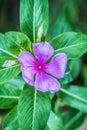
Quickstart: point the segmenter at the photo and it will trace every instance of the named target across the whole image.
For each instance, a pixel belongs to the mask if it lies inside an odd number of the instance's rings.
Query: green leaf
[[[70,110],[72,109],[69,110],[71,111],[65,112],[66,113],[62,115],[64,116],[61,118],[63,118],[64,126],[65,130],[74,130],[79,127],[81,126],[84,121],[85,117],[85,113],[82,112],[75,109]],[[78,122],[78,120],[79,120],[79,121]]]
[[[18,88],[22,90],[24,86],[25,82],[22,78],[22,77],[23,76],[19,75],[13,79],[12,79],[8,82],[13,84]]]
[[[82,72],[84,83],[85,86],[87,86],[87,65],[84,65],[83,68]]]
[[[60,35],[59,36],[54,38],[54,39],[50,41],[51,45],[53,46],[55,50],[55,54],[59,53],[60,52],[65,52],[67,55],[69,59],[80,57],[82,55],[87,51],[87,36],[84,34],[73,32],[68,32],[64,33]]]
[[[8,51],[15,55],[17,55],[22,51],[26,50],[31,52],[32,51],[31,46],[31,42],[29,38],[24,34],[20,32],[8,32],[4,34],[6,35],[4,37],[5,41],[5,46]]]
[[[35,90],[33,87],[25,86],[24,90],[22,92],[19,100],[18,109],[18,116],[19,122],[21,129],[22,130],[39,130],[44,129],[45,126],[47,122],[50,112],[51,107],[51,103],[48,93],[43,93]]]
[[[71,60],[68,62],[66,71],[64,77],[60,79],[58,79],[61,83],[62,84],[67,84],[71,82],[79,75],[81,68],[81,59],[75,59]]]
[[[4,43],[3,45],[4,41],[4,34],[1,34],[0,32],[0,48],[4,48]]]
[[[17,104],[19,98],[20,92],[19,88],[17,88],[17,86],[11,83],[7,82],[8,83],[2,84],[0,86],[0,108],[3,109],[11,108],[12,107],[16,104]]]
[[[5,45],[4,36],[5,35],[0,33],[0,60],[1,62],[1,58],[7,57],[7,58],[11,57],[16,58],[16,56],[6,50]]]
[[[17,58],[16,54],[17,56],[20,52],[21,51],[25,50],[25,49],[29,51],[31,51],[31,42],[27,36],[25,34],[17,32],[9,32],[5,33],[5,35],[1,34],[0,35],[0,84],[1,84],[8,81],[9,80],[15,77],[19,74],[21,70],[20,69],[20,64],[18,64],[16,58],[17,60]],[[7,66],[6,61],[10,61],[10,62],[14,61],[15,63],[11,66]]]
[[[51,39],[60,34],[65,32],[69,32],[73,30],[73,29],[68,18],[66,10],[64,10],[57,19],[52,29],[51,36],[50,35]]]
[[[37,41],[41,41],[46,35],[46,34],[48,27],[48,0],[42,1],[44,0],[21,0],[20,3],[20,25],[21,31],[25,33],[33,42]]]
[[[47,124],[46,128],[44,129],[47,130],[64,130],[63,127],[62,121],[60,117],[58,116],[57,118],[57,115],[51,111]]]
[[[72,82],[73,79],[72,74],[69,68],[69,65],[67,65],[67,67],[64,77],[60,79],[57,80],[59,80],[61,84],[67,84],[71,82]]]
[[[71,60],[69,65],[70,67],[70,68],[72,75],[73,79],[75,79],[79,74],[81,70],[81,59],[80,58],[76,59],[78,58]]]
[[[8,81],[9,80],[15,77],[21,72],[20,68],[20,64],[15,64],[15,65],[8,67],[4,67],[0,68],[0,84],[1,84]]]
[[[67,84],[73,81],[73,78],[70,71],[67,71],[65,74],[64,78],[60,79],[58,79],[61,83],[62,84]]]
[[[8,56],[1,56],[0,59],[0,69],[7,66],[6,61],[14,61],[14,65],[16,62],[17,61],[13,58]]]
[[[17,111],[17,107],[16,107],[12,109],[6,116],[3,123],[3,129],[6,130],[20,130],[18,122],[18,118]]]
[[[60,95],[63,101],[68,105],[75,108],[80,110],[84,112],[87,112],[87,88],[79,86],[72,85],[70,86],[66,86],[63,88],[61,88],[61,90]]]

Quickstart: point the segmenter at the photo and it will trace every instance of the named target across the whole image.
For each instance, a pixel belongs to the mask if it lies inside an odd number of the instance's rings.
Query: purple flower
[[[66,68],[67,61],[67,57],[65,53],[60,53],[56,55],[51,59],[50,59],[54,52],[54,50],[53,48],[49,43],[45,42],[41,42],[39,43],[35,43],[33,44],[33,48],[34,56],[29,52],[25,51],[21,52],[18,57],[18,60],[21,64],[22,75],[24,80],[29,84],[31,84],[29,85],[36,87],[34,88],[43,92],[47,91],[54,92],[58,91],[60,88],[60,84],[57,79],[58,78],[63,78],[64,76],[64,75]]]

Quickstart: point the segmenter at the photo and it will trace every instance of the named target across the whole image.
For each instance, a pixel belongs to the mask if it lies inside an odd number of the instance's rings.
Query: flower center
[[[40,70],[43,68],[42,65],[38,65],[37,68]]]

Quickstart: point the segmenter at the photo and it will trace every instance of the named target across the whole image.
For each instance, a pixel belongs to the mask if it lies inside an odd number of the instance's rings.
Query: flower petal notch
[[[67,59],[67,55],[64,53],[59,53],[52,58],[51,57],[52,57],[53,53],[54,53],[54,49],[53,48],[49,43],[45,42],[41,42],[37,43],[33,43],[33,48],[34,56],[29,52],[25,51],[21,52],[18,57],[18,60],[21,64],[22,75],[24,80],[30,85],[35,87],[35,89],[43,92],[49,91],[53,93],[59,91],[60,89],[60,84],[57,79],[59,78],[63,78],[64,77],[65,69],[66,71]],[[51,58],[51,60],[49,59]]]

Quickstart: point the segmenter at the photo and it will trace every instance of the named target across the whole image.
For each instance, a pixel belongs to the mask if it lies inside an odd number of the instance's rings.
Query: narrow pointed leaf
[[[20,3],[20,25],[21,31],[25,33],[33,42],[36,41],[41,41],[42,38],[43,40],[46,35],[47,30],[48,26],[48,0],[42,1],[44,0],[21,0]]]
[[[69,59],[80,57],[82,55],[87,51],[87,36],[84,34],[73,32],[68,32],[64,33],[56,37],[52,40],[50,42],[52,46],[53,46],[55,50],[55,54],[57,54],[59,52],[65,52],[67,55]]]
[[[25,86],[24,90],[23,90],[19,100],[18,109],[18,116],[19,122],[21,129],[22,130],[39,130],[44,129],[48,119],[50,112],[51,107],[50,100],[48,93],[43,93],[35,90],[33,87]]]
[[[80,110],[84,112],[87,112],[87,88],[86,88],[82,86],[83,87],[79,86],[72,85],[70,86],[65,86],[65,88],[61,88],[61,97],[64,102],[68,105],[75,108]]]

